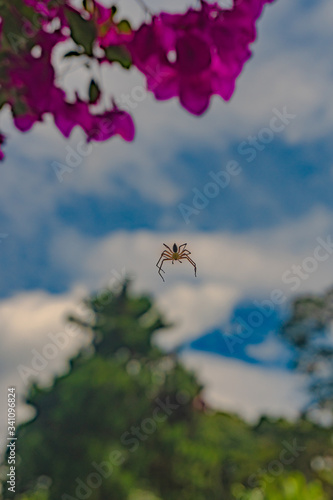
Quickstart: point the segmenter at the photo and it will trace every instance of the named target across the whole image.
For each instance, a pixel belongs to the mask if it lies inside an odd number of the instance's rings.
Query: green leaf
[[[119,62],[123,67],[127,69],[131,67],[132,61],[131,56],[129,52],[126,48],[125,46],[121,45],[117,46],[110,46],[105,49],[105,54],[107,59],[111,62]]]
[[[21,52],[23,50],[30,50],[35,43],[34,40],[36,34],[41,28],[40,18],[36,14],[35,10],[25,4],[20,0],[13,0],[10,2],[0,2],[0,14],[3,19],[3,26],[2,35],[3,48],[11,50],[17,53]]]
[[[131,33],[132,31],[132,29],[130,23],[125,19],[121,21],[117,24],[117,29],[122,33]]]
[[[0,92],[0,109],[7,103],[8,99],[8,97],[5,92]]]
[[[28,111],[27,105],[22,101],[18,99],[13,103],[12,108],[12,113],[13,117],[19,116],[27,113]]]
[[[76,57],[82,55],[82,52],[77,51],[73,50],[68,52],[62,57],[66,58],[71,57]]]
[[[94,80],[91,80],[89,88],[89,101],[91,104],[95,104],[97,101],[99,97],[101,92],[99,87]]]
[[[68,8],[66,10],[66,17],[69,23],[73,40],[79,45],[83,47],[87,55],[92,56],[93,54],[93,44],[97,35],[97,31],[94,22],[90,20],[86,20],[82,18],[80,14]]]

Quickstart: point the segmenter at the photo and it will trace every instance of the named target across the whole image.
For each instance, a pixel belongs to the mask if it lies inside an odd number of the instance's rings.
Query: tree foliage
[[[241,485],[235,485],[234,490],[235,498],[238,500],[330,500],[319,481],[315,481],[308,483],[305,478],[301,473],[297,472],[296,473],[284,474],[275,481],[273,481],[268,477],[263,478],[261,487],[245,491]]]
[[[283,327],[282,332],[283,337],[290,342],[295,351],[295,365],[298,370],[309,375],[310,379],[310,391],[312,395],[312,399],[305,411],[311,410],[315,408],[327,409],[332,412],[333,410],[333,344],[332,331],[333,309],[333,290],[329,290],[328,292],[322,295],[311,294],[296,298],[292,304],[290,317]]]
[[[173,500],[178,497],[187,500],[234,500],[234,484],[243,485],[243,489],[259,487],[265,474],[269,473],[271,482],[276,480],[271,464],[281,460],[281,473],[299,469],[309,481],[321,479],[327,490],[333,493],[326,470],[311,467],[314,457],[331,457],[330,432],[306,420],[301,420],[295,425],[282,420],[274,422],[264,418],[253,428],[235,416],[212,411],[203,403],[201,386],[193,374],[187,371],[174,354],[163,353],[153,344],[154,333],[167,325],[148,296],[134,296],[127,281],[119,290],[97,295],[86,301],[93,314],[93,320],[88,322],[80,318],[71,317],[70,321],[86,332],[92,341],[71,359],[68,372],[62,376],[55,377],[52,386],[44,388],[34,383],[28,390],[27,401],[36,411],[35,419],[18,427],[18,442],[17,493],[20,500],[70,500],[89,497],[93,500]],[[4,487],[4,498],[12,498]],[[288,460],[282,461],[287,452]]]

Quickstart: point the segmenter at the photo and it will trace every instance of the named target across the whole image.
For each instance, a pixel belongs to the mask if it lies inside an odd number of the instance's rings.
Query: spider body
[[[173,264],[174,260],[179,260],[179,257],[178,248],[175,242],[172,249],[173,250],[172,257],[172,262]],[[168,249],[167,245],[164,244],[164,247],[165,245]],[[171,251],[170,248],[169,250]]]
[[[168,260],[172,260],[172,265],[176,261],[182,262],[183,258],[184,259],[188,260],[194,268],[194,272],[196,277],[196,263],[188,256],[192,253],[186,249],[187,243],[185,243],[178,247],[175,242],[172,249],[164,243],[163,244],[167,249],[162,252],[159,260],[156,265],[158,268],[158,273],[161,277],[163,281],[165,281],[161,273],[162,272],[166,272],[162,268],[164,262]]]

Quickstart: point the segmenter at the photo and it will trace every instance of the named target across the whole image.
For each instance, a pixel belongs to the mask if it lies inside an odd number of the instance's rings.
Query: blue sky
[[[0,233],[9,234],[1,242],[0,314],[3,330],[0,342],[1,391],[14,382],[24,393],[24,385],[18,374],[17,365],[31,363],[31,349],[43,349],[48,333],[62,330],[66,313],[79,307],[79,300],[90,292],[113,283],[127,272],[135,277],[135,290],[153,293],[161,310],[177,324],[174,330],[158,335],[157,341],[167,349],[183,344],[193,347],[182,354],[185,364],[196,370],[206,385],[207,398],[212,405],[238,412],[252,420],[262,412],[293,417],[306,400],[303,377],[289,372],[283,362],[275,365],[267,353],[273,351],[286,360],[288,355],[275,335],[276,327],[272,324],[245,343],[238,355],[225,357],[206,346],[226,328],[237,307],[267,298],[274,289],[282,289],[286,302],[276,309],[276,325],[287,312],[288,300],[297,292],[323,290],[333,284],[331,258],[324,262],[294,291],[281,279],[284,273],[313,254],[318,237],[327,238],[332,232],[333,199],[331,193],[333,177],[332,142],[333,106],[331,96],[333,76],[327,57],[327,47],[331,46],[333,7],[324,0],[313,2],[278,0],[265,8],[258,24],[259,39],[253,46],[253,56],[238,81],[236,92],[228,104],[215,97],[208,112],[201,118],[190,116],[176,101],[156,102],[148,93],[131,111],[137,126],[137,137],[132,145],[117,139],[94,146],[92,152],[59,182],[53,167],[55,162],[65,163],[68,151],[75,151],[83,137],[77,129],[67,142],[54,127],[50,118],[27,134],[19,134],[12,126],[8,110],[1,113],[1,127],[8,137],[5,162],[0,167]],[[203,192],[211,180],[210,173],[224,171],[231,160],[238,163],[240,172],[186,223],[179,208],[181,203],[193,208],[194,189]],[[191,265],[166,267],[166,284],[162,283],[155,267],[164,242],[169,243],[187,241],[198,268],[198,279],[194,278]],[[116,67],[102,72],[109,94],[121,101],[122,95],[145,85],[142,76],[134,70],[127,72]],[[84,95],[89,78],[83,68],[68,71],[62,82],[70,97],[76,89]],[[66,358],[76,350],[81,340],[75,339],[40,375],[41,379],[66,368]],[[266,136],[273,118],[284,109],[294,117],[280,131]],[[124,12],[136,25],[142,21],[142,13],[132,0],[121,3]],[[252,162],[242,151],[251,138],[263,138]],[[192,3],[176,1],[168,3],[168,8],[183,10]],[[250,364],[245,354],[262,361]],[[154,4],[157,9],[167,5],[161,1]],[[263,343],[261,353],[254,348]]]

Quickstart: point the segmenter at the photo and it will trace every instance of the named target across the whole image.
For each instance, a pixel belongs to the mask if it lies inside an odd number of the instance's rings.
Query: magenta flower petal
[[[209,45],[203,39],[196,35],[184,33],[184,36],[178,38],[175,46],[177,57],[177,67],[179,74],[184,74],[189,75],[198,74],[207,69],[211,63],[211,53]]]
[[[94,17],[97,27],[98,34],[97,39],[101,47],[105,48],[111,45],[120,45],[124,44],[129,43],[133,36],[132,32],[123,32],[119,31],[117,24],[113,19],[113,13],[112,8],[108,8],[103,5],[97,1],[93,0],[94,8]]]
[[[49,111],[53,114],[55,123],[62,134],[67,138],[69,137],[74,127],[78,125],[85,130],[91,126],[91,115],[89,109],[88,103],[84,102],[77,98],[76,102],[72,103],[65,102],[65,95],[61,89],[54,89],[52,103]]]
[[[185,78],[181,81],[179,97],[180,98],[180,102],[184,108],[193,114],[199,116],[206,111],[209,105],[212,92],[211,82],[209,75],[201,75],[197,78],[193,77],[191,78]]]
[[[51,0],[47,0],[43,1],[39,0],[24,0],[25,4],[31,7],[39,14],[45,17],[49,17],[50,18],[55,17],[58,11],[59,7],[57,7],[56,3]]]
[[[166,71],[163,75],[163,79],[161,80],[150,75],[147,79],[147,84],[148,90],[154,92],[156,100],[166,100],[179,95],[179,83],[178,78],[176,72],[173,70],[168,73]]]
[[[108,139],[115,135],[120,135],[125,141],[131,141],[134,139],[135,131],[133,120],[129,114],[116,108],[99,115],[92,115],[91,120],[90,127],[85,129],[89,141],[93,140],[98,142],[107,140]]]
[[[235,89],[235,83],[245,63],[251,55],[249,46],[256,38],[255,22],[261,13],[265,3],[270,3],[274,0],[244,0],[235,3],[233,9],[223,9],[217,3],[211,4],[201,0],[201,9],[190,8],[185,14],[172,14],[162,13],[158,16],[154,16],[150,24],[144,24],[135,34],[133,40],[128,45],[134,63],[146,76],[148,89],[152,91],[157,99],[167,99],[178,95],[184,108],[193,114],[200,115],[207,109],[211,96],[217,94],[226,100],[230,99]]]
[[[22,115],[15,116],[15,114],[13,118],[16,128],[22,132],[25,132],[30,130],[36,121],[41,121],[41,119],[37,115],[30,114],[26,114]]]
[[[116,134],[120,135],[123,139],[129,142],[133,141],[135,136],[135,128],[133,120],[131,116],[127,112],[121,111],[113,111],[113,117],[115,126]]]

